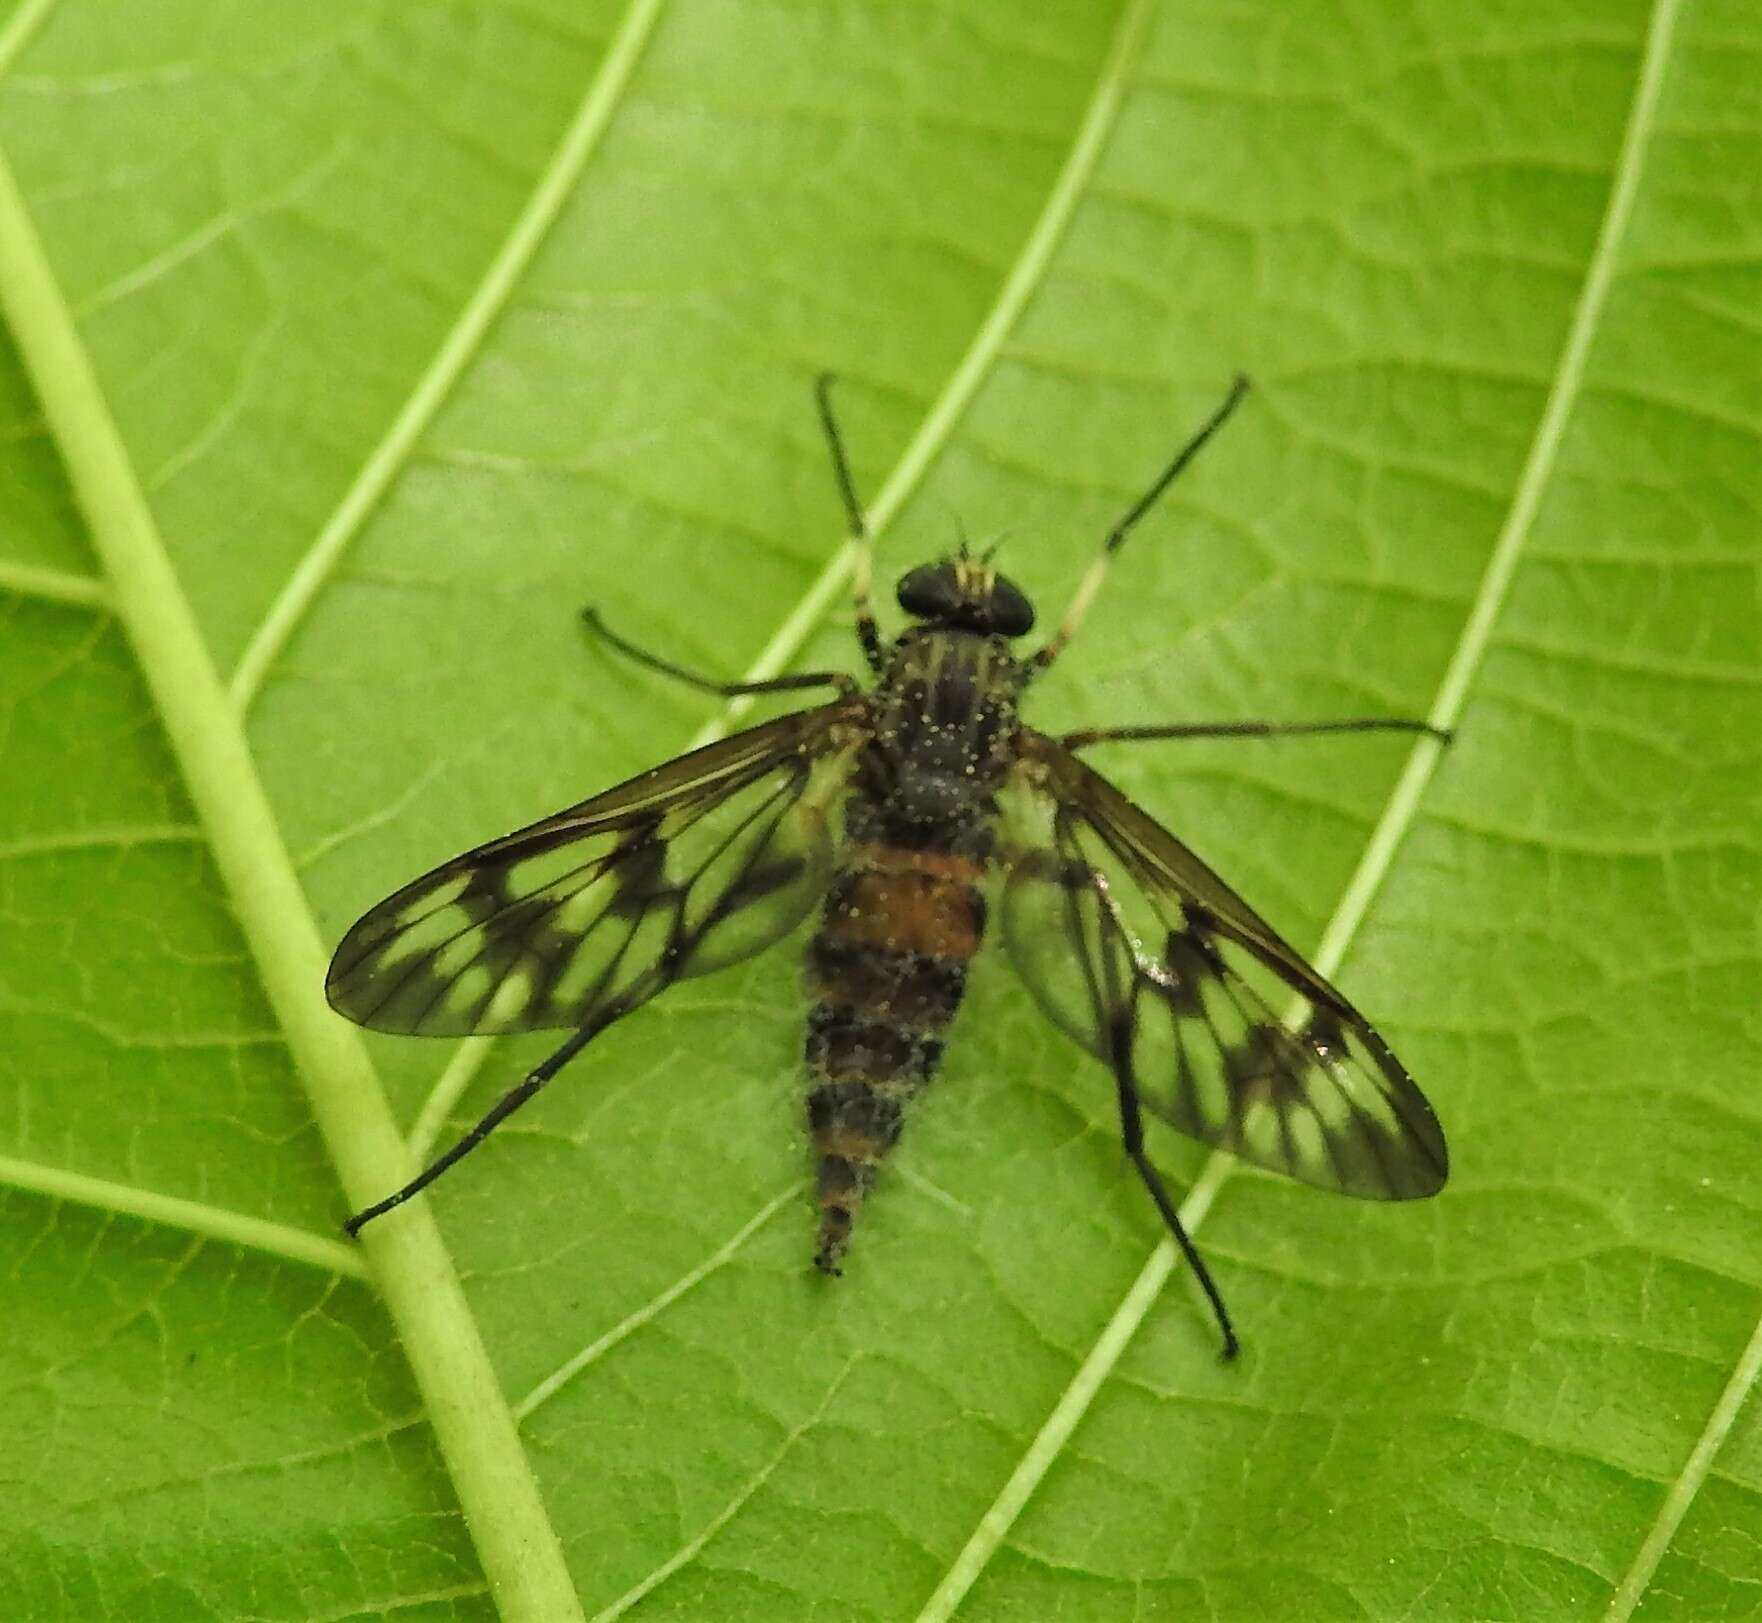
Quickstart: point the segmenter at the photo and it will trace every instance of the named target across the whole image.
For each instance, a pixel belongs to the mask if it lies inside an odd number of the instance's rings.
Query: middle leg
[[[1095,729],[1082,729],[1063,735],[1061,741],[1067,749],[1075,750],[1105,742],[1184,739],[1212,737],[1265,737],[1391,731],[1425,734],[1444,744],[1451,743],[1454,733],[1417,719],[1376,717],[1312,722],[1277,722],[1254,720],[1236,722],[1135,725]]]

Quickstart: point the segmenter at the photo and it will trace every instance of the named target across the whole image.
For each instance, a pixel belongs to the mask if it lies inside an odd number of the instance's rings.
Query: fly
[[[1047,736],[1021,721],[1020,698],[1068,647],[1125,539],[1243,399],[1244,377],[1112,528],[1053,634],[1032,653],[1015,652],[1036,621],[1029,597],[966,546],[901,578],[896,601],[913,623],[888,645],[873,613],[868,529],[823,376],[816,396],[854,546],[856,630],[873,687],[831,670],[753,682],[716,682],[630,644],[589,611],[589,625],[629,659],[720,697],[821,689],[832,699],[690,752],[540,822],[464,853],[394,893],[351,927],[330,964],[326,996],[338,1012],[372,1029],[440,1037],[563,1028],[571,1033],[457,1142],[405,1186],[347,1220],[349,1234],[423,1190],[529,1099],[603,1030],[671,985],[756,955],[818,912],[807,954],[806,1118],[817,1158],[817,1268],[838,1275],[860,1210],[916,1096],[935,1075],[975,957],[995,922],[1007,956],[1045,1017],[1113,1074],[1124,1148],[1212,1306],[1228,1358],[1239,1346],[1226,1306],[1143,1145],[1146,1110],[1192,1137],[1309,1184],[1362,1198],[1404,1200],[1436,1194],[1448,1175],[1444,1133],[1428,1102],[1366,1019],[1193,853],[1078,757],[1101,742],[1390,730],[1448,735],[1411,719],[1137,725]]]

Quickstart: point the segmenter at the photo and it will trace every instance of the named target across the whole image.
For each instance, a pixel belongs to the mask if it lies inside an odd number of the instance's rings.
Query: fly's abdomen
[[[814,1003],[808,1022],[806,1061],[809,1077],[808,1119],[818,1158],[818,1195],[821,1217],[816,1266],[836,1275],[858,1210],[880,1162],[899,1138],[906,1107],[939,1066],[944,1032],[957,1010],[965,988],[966,966],[982,939],[986,909],[978,885],[984,865],[971,855],[858,843],[832,886],[824,920],[807,954],[807,986]]]

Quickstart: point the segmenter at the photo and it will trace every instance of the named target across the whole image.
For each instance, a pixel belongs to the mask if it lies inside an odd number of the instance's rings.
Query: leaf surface
[[[1762,30],[1740,4],[1356,5],[675,4],[232,8],[159,0],[130,28],[87,0],[25,0],[0,21],[0,269],[42,253],[45,298],[0,275],[0,1124],[10,1437],[0,1502],[0,1589],[29,1617],[539,1618],[545,1601],[489,1580],[555,1547],[584,1614],[683,1617],[1741,1618],[1756,1615],[1762,1278],[1758,1217],[1759,802]],[[1112,747],[1093,759],[1340,979],[1425,1086],[1451,1136],[1452,1184],[1437,1202],[1390,1208],[1328,1198],[1159,1140],[1247,1343],[1225,1368],[1119,1152],[1108,1080],[989,962],[835,1288],[810,1276],[792,951],[672,990],[610,1033],[433,1195],[431,1240],[347,1248],[336,1225],[393,1150],[349,1121],[454,1133],[545,1051],[543,1038],[463,1045],[335,1034],[304,959],[423,867],[653,763],[733,717],[584,643],[577,606],[705,671],[853,666],[836,500],[808,390],[831,367],[888,579],[970,531],[1055,616],[1102,532],[1242,368],[1251,400],[1125,551],[1082,638],[1033,701],[1036,723],[1428,714],[1460,729],[1447,753],[1379,737]],[[149,614],[132,565],[158,567],[173,615]]]

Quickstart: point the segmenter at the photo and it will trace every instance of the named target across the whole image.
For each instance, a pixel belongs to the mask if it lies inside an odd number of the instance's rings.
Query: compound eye
[[[945,620],[958,613],[964,597],[957,580],[954,568],[946,563],[915,567],[901,578],[895,592],[900,608],[915,617],[928,620]]]
[[[1029,597],[1008,580],[1000,576],[994,580],[987,607],[987,617],[995,631],[1007,637],[1021,636],[1031,630],[1035,622],[1035,611]]]

